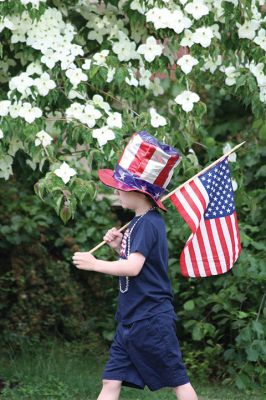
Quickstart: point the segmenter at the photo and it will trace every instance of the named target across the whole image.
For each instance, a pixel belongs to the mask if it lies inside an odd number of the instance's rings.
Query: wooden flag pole
[[[237,145],[229,151],[223,155],[201,171],[183,183],[168,194],[161,199],[162,203],[163,202],[175,193],[176,191],[181,189],[184,185],[188,183],[194,179],[198,176],[202,174],[215,165],[234,152],[246,142],[244,140],[243,142]],[[91,254],[106,243],[107,242],[103,241],[88,252]],[[121,227],[118,231],[120,232],[124,230],[130,223],[129,221],[128,223]]]

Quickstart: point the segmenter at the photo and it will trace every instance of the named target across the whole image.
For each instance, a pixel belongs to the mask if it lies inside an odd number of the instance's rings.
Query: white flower
[[[84,63],[82,65],[82,69],[87,70],[89,70],[91,66],[92,60],[90,59],[86,59]]]
[[[42,67],[40,63],[40,62],[37,61],[35,62],[30,63],[27,67],[26,72],[28,75],[32,75],[34,74],[41,75],[43,72]]]
[[[139,70],[141,77],[140,75],[139,82],[140,86],[145,86],[147,90],[148,89],[150,88],[151,82],[150,77],[151,79],[152,73],[148,70],[146,70],[142,65]]]
[[[66,112],[66,117],[67,121],[71,120],[74,118],[78,120],[81,120],[83,115],[84,107],[85,106],[77,102],[73,102],[70,107],[66,109],[65,114]]]
[[[71,83],[74,87],[78,87],[76,86],[82,81],[87,81],[88,78],[86,74],[84,73],[83,72],[81,68],[77,68],[73,69],[71,68],[66,71],[66,75],[69,79]]]
[[[235,84],[236,82],[236,78],[241,75],[240,74],[236,69],[236,67],[232,66],[226,67],[222,66],[221,65],[220,70],[226,74],[226,77],[225,81],[226,85],[231,86]]]
[[[137,79],[136,79],[132,70],[130,70],[128,71],[130,76],[129,78],[127,77],[126,76],[125,81],[128,85],[137,87],[139,83]]]
[[[210,14],[209,13],[209,8],[208,8],[203,0],[193,0],[192,2],[187,4],[185,7],[185,11],[193,16],[194,19],[199,20],[202,16]]]
[[[94,127],[96,123],[96,119],[97,119],[101,118],[102,114],[99,110],[98,110],[92,105],[89,104],[85,106],[84,111],[84,112],[81,116],[80,120],[84,123],[90,128]]]
[[[15,77],[12,78],[9,83],[9,88],[12,90],[16,90],[23,94],[25,94],[28,88],[32,86],[34,84],[34,80],[26,73],[24,72],[19,75]]]
[[[10,105],[9,111],[10,117],[14,119],[18,117],[19,115],[19,113],[22,107],[22,105],[21,101],[17,102],[16,102]]]
[[[238,185],[236,180],[234,179],[232,179],[232,185],[233,191],[236,191],[238,189]]]
[[[38,91],[41,96],[46,96],[49,92],[50,90],[55,88],[56,86],[55,82],[52,80],[50,78],[49,74],[46,72],[45,72],[39,77],[41,78],[36,78],[34,81],[34,85],[37,87]]]
[[[232,148],[230,144],[228,143],[227,142],[223,148],[223,154],[225,154],[231,150]],[[236,162],[236,153],[234,152],[235,153],[231,153],[228,157],[228,161],[232,162]]]
[[[109,113],[109,115],[107,119],[107,124],[109,128],[122,128],[122,117],[120,113],[116,112],[112,113]]]
[[[73,168],[69,167],[67,163],[65,162],[63,162],[60,167],[61,168],[56,169],[54,172],[57,176],[61,178],[65,184],[71,179],[69,178],[73,176],[77,173],[76,172]]]
[[[153,95],[157,97],[158,96],[163,94],[164,92],[164,90],[161,84],[161,82],[159,78],[157,77],[155,78],[154,79],[152,83],[151,82],[150,88],[153,92]]]
[[[31,103],[25,102],[20,109],[18,115],[23,118],[29,123],[32,123],[35,119],[40,117],[42,116],[42,112],[40,108],[36,107],[32,107]]]
[[[255,37],[254,42],[260,46],[265,52],[266,50],[266,30],[264,29],[260,29],[258,32],[258,36]]]
[[[207,59],[205,59],[205,62],[201,69],[204,71],[209,70],[213,74],[218,67],[219,66],[222,64],[222,59],[221,55],[218,55],[216,60],[213,60],[209,55]]]
[[[0,138],[1,140],[4,136],[2,129],[0,127]]]
[[[192,21],[187,17],[179,10],[174,10],[170,15],[168,25],[169,28],[173,29],[176,33],[180,33],[184,31],[184,29],[187,29],[191,27],[192,23]]]
[[[10,106],[11,105],[11,101],[7,100],[3,100],[1,101],[0,102],[0,116],[4,116],[8,115]]]
[[[0,31],[1,33],[4,28],[6,28],[12,30],[16,29],[15,28],[14,24],[12,22],[8,17],[5,17],[1,20],[0,18]]]
[[[186,74],[190,73],[193,67],[193,66],[198,64],[198,60],[190,55],[188,54],[187,54],[178,59],[177,64],[178,65],[181,67],[182,71]]]
[[[239,38],[244,38],[251,39],[251,40],[255,37],[256,33],[256,31],[258,28],[260,24],[258,21],[253,19],[254,20],[248,21],[244,21],[246,22],[242,25],[241,25],[238,23],[236,23],[237,27],[239,28],[238,30],[238,34]]]
[[[138,11],[140,14],[144,14],[145,12],[145,7],[142,3],[141,5],[139,0],[132,0],[134,1],[130,1],[130,9]]]
[[[108,71],[106,81],[108,83],[112,82],[115,72],[115,67],[108,67]]]
[[[51,49],[50,49],[45,52],[45,53],[41,58],[41,62],[43,63],[50,69],[54,68],[55,65],[58,60],[59,60],[57,54]]]
[[[101,50],[103,51],[94,54],[93,56],[93,60],[94,64],[98,65],[99,66],[107,66],[106,63],[106,57],[108,56],[109,52],[109,50]]]
[[[180,46],[186,47],[190,47],[194,44],[193,37],[193,32],[191,30],[187,29],[184,32],[184,36],[180,43]]]
[[[192,38],[193,42],[195,43],[199,43],[202,47],[206,48],[207,47],[211,44],[211,40],[214,36],[212,29],[209,27],[200,27],[202,28],[197,28],[195,32],[193,33]]]
[[[48,133],[43,130],[40,130],[36,135],[37,138],[35,140],[35,146],[39,146],[41,143],[43,147],[50,145],[53,139]]]
[[[113,131],[107,126],[103,126],[103,127],[98,129],[94,129],[92,132],[92,136],[98,140],[99,146],[102,146],[107,143],[107,141],[115,139],[115,135]]]
[[[139,54],[143,54],[146,61],[151,62],[155,59],[156,56],[160,56],[161,55],[163,50],[163,46],[161,44],[157,44],[156,39],[152,36],[151,36],[147,38],[146,43],[139,46],[138,50],[137,50]]]
[[[93,103],[97,106],[101,108],[106,112],[108,113],[108,112],[111,108],[109,104],[108,103],[104,101],[103,97],[99,95],[94,95],[92,99]]]
[[[155,7],[151,9],[146,13],[146,18],[147,22],[151,22],[153,23],[156,30],[162,28],[167,28],[169,23],[169,20],[171,16],[171,11],[166,8],[159,8]]]
[[[175,98],[175,102],[180,105],[185,112],[189,112],[193,109],[194,103],[199,101],[200,99],[200,97],[195,93],[191,91],[187,90],[185,90]]]
[[[136,52],[136,43],[132,41],[132,43],[125,34],[121,31],[119,31],[119,41],[114,43],[112,47],[112,50],[116,53],[119,60],[120,61],[128,61],[131,59],[137,58],[138,56]]]
[[[159,114],[157,112],[155,108],[150,108],[149,110],[151,118],[151,125],[156,128],[160,126],[164,126],[167,125],[167,122],[165,118]]]

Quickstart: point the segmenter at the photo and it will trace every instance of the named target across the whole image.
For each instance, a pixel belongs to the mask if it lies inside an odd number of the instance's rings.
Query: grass
[[[0,400],[96,400],[101,387],[101,374],[108,355],[105,348],[102,352],[96,350],[90,343],[85,344],[73,343],[61,343],[54,341],[40,344],[36,343],[23,347],[20,354],[16,355],[12,348],[6,349],[0,355],[0,376],[3,388]],[[248,392],[243,392],[233,388],[206,382],[192,382],[201,400],[260,400],[265,399],[265,392],[258,388]],[[168,388],[153,392],[147,389],[141,390],[122,387],[120,400],[146,400],[150,399],[167,400],[176,398]]]

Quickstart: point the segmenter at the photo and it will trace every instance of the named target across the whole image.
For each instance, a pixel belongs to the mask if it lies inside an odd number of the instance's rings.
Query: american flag
[[[205,277],[213,275],[223,274],[232,268],[240,254],[241,250],[240,238],[235,207],[232,183],[228,163],[228,158],[225,159],[191,181],[186,184],[172,195],[170,199],[189,226],[192,232],[185,245],[180,257],[180,266],[182,275],[189,277]]]

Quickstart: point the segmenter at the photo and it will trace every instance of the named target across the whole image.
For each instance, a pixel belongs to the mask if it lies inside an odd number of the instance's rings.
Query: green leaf
[[[190,301],[185,302],[183,307],[185,307],[183,308],[187,311],[190,311],[194,309],[195,307],[194,301],[192,300],[188,300]]]

